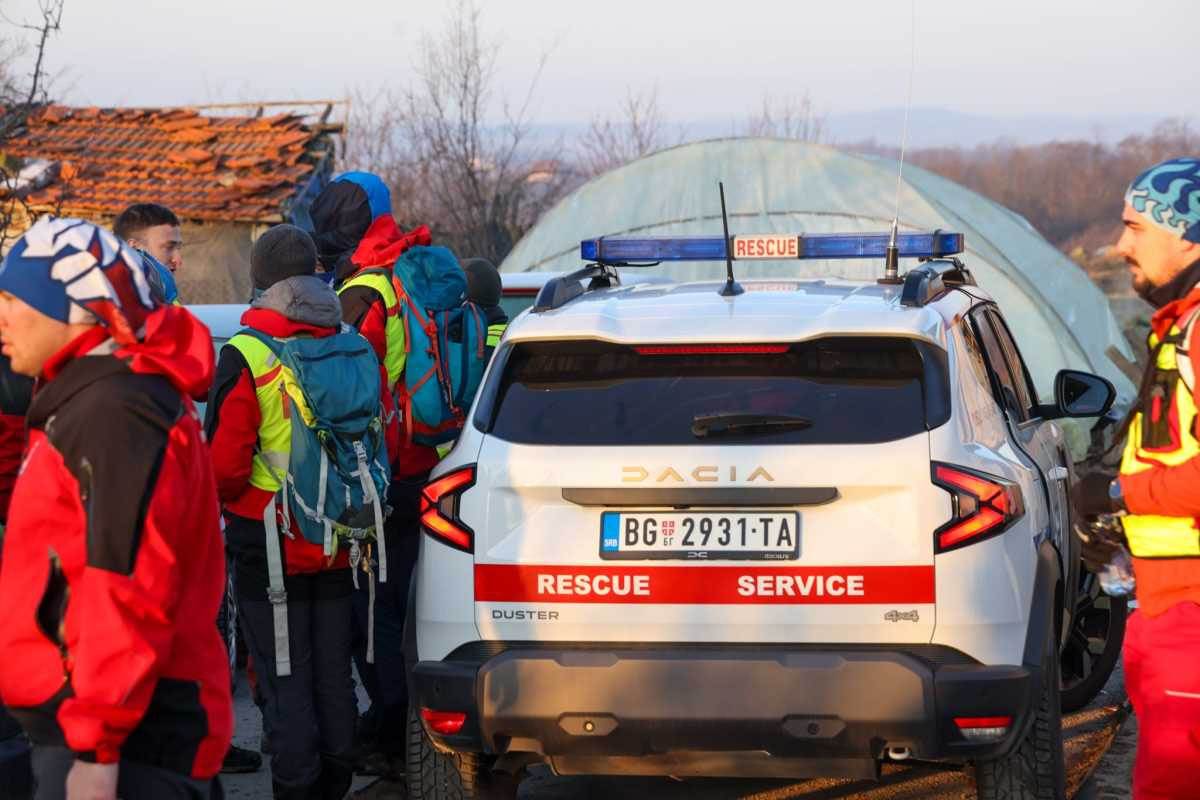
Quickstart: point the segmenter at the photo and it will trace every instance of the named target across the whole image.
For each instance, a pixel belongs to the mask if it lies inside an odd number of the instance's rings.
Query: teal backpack
[[[485,316],[477,305],[463,300],[466,294],[466,276],[452,252],[441,246],[417,246],[404,251],[395,264],[393,282],[397,289],[402,323],[405,329],[407,353],[403,384],[398,390],[407,428],[414,443],[433,446],[453,441],[458,437],[481,381],[488,359],[486,344],[487,326]]]
[[[283,485],[264,513],[269,580],[268,595],[275,607],[276,670],[281,676],[290,674],[284,581],[276,507],[282,516],[286,533],[297,530],[307,541],[323,546],[326,556],[334,556],[343,545],[348,547],[355,586],[360,565],[365,569],[374,591],[371,545],[378,545],[379,581],[388,580],[383,530],[390,473],[380,413],[380,368],[373,350],[365,339],[344,325],[342,331],[329,337],[298,337],[279,340],[248,327],[240,332],[261,341],[292,374],[309,413],[307,421],[292,396],[288,395],[291,429],[290,452],[286,474],[277,476]],[[367,649],[373,661],[373,635]]]

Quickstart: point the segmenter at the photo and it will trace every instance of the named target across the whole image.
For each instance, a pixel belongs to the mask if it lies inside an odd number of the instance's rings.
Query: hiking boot
[[[231,745],[225,757],[220,772],[226,774],[240,774],[257,772],[262,766],[262,756],[255,751]]]

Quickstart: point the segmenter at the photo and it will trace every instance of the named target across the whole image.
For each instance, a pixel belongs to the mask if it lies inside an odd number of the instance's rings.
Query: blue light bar
[[[581,241],[581,258],[588,261],[604,262],[651,261],[686,261],[725,260],[725,242],[721,236],[700,236],[696,237],[610,237]]]
[[[762,260],[883,258],[891,235],[883,233],[784,234],[761,234],[731,236],[734,260]],[[721,236],[698,236],[694,237],[604,237],[581,241],[581,259],[601,263],[655,262],[662,261],[723,261],[726,257],[726,245]],[[954,255],[964,251],[964,238],[962,233],[936,231],[928,233],[901,233],[896,237],[900,258],[933,258]]]
[[[801,258],[814,259],[826,259],[884,257],[890,237],[888,233],[871,234],[814,234],[801,237]],[[961,233],[943,232],[939,231],[930,233],[901,233],[896,237],[899,256],[903,258],[930,258],[954,255],[964,251],[964,238]]]

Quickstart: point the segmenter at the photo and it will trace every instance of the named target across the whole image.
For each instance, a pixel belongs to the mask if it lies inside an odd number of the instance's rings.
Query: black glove
[[[1096,472],[1085,475],[1070,487],[1070,500],[1076,523],[1083,524],[1103,514],[1110,514],[1117,510],[1110,496],[1109,487],[1115,476],[1104,472]]]
[[[1081,557],[1084,563],[1091,572],[1097,573],[1110,563],[1115,552],[1121,547],[1126,546],[1126,539],[1123,526],[1118,518],[1110,515],[1104,515],[1084,523],[1075,523],[1074,529],[1081,542]]]

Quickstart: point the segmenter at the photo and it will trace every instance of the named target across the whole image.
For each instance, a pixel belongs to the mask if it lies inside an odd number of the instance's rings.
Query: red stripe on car
[[[817,604],[932,604],[935,599],[934,566],[926,565],[841,567],[837,566],[785,567],[731,566],[573,566],[485,565],[475,566],[475,597],[477,602],[622,603],[655,604]]]

